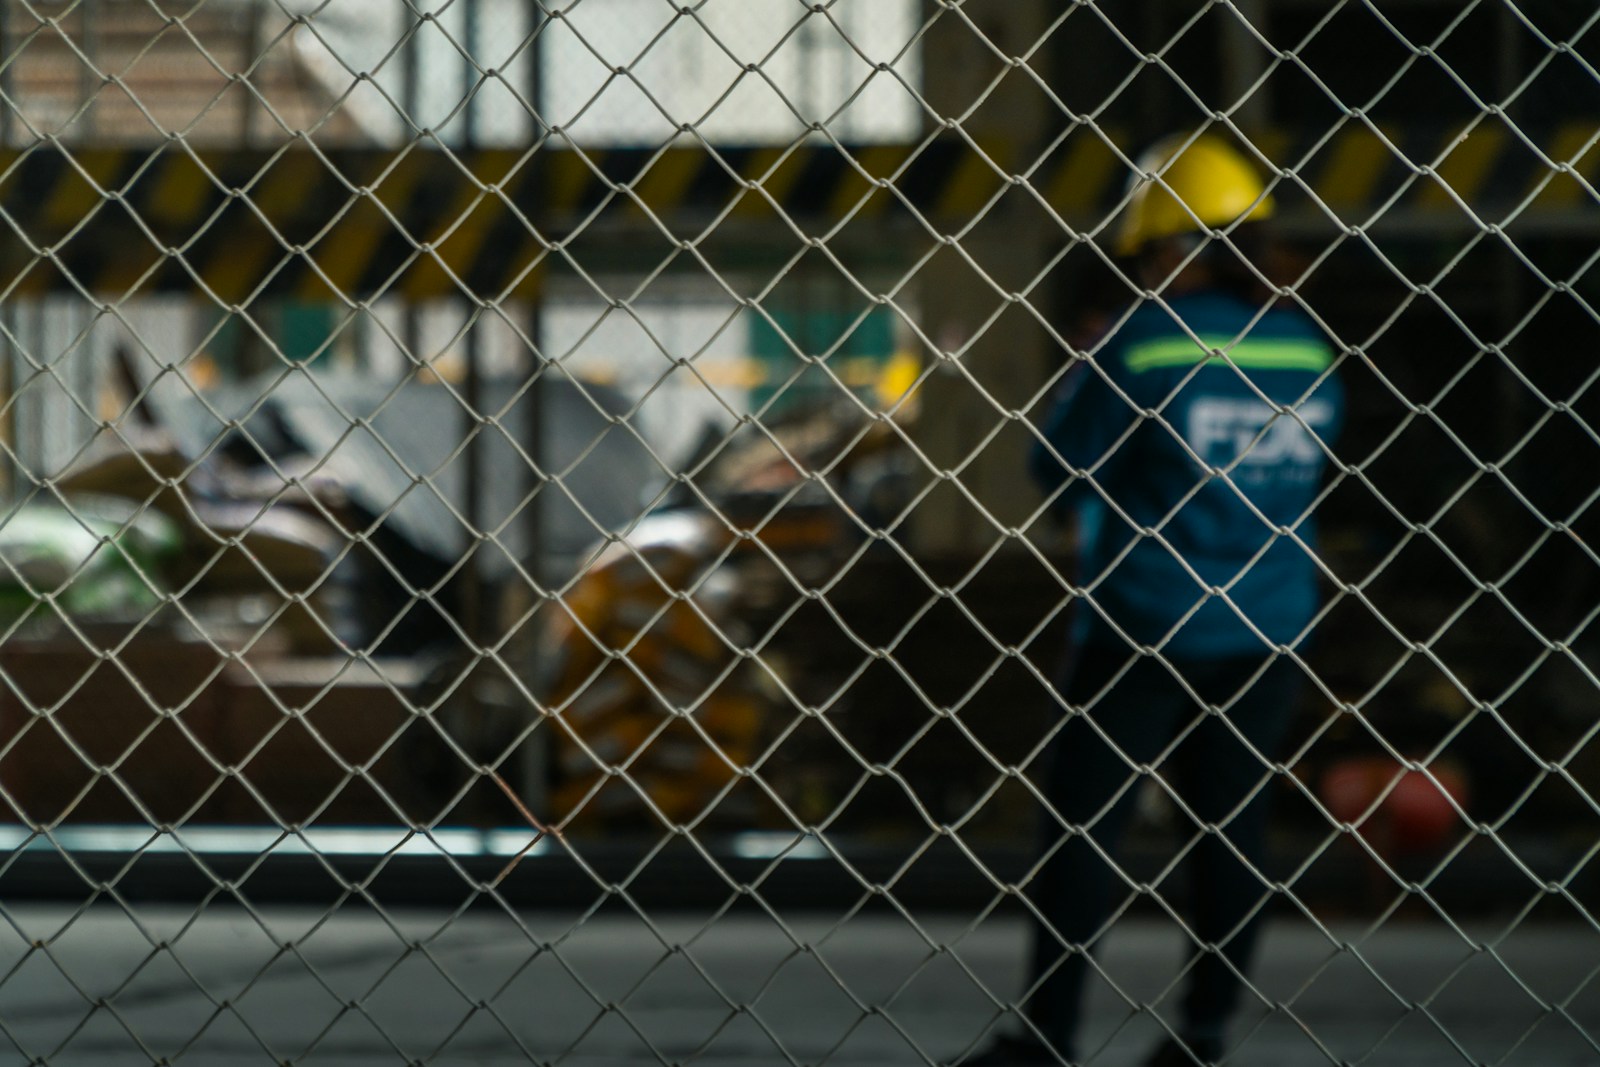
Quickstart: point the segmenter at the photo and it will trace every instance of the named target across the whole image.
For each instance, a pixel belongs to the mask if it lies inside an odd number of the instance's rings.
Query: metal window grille
[[[1596,680],[1595,419],[1599,15],[1560,0],[1077,0],[187,0],[0,0],[0,812],[0,1027],[7,1063],[957,1062],[995,1034],[1037,1031],[1026,943],[1050,919],[1045,858],[1086,832],[1049,802],[1052,746],[1096,704],[1072,699],[1059,671],[1073,620],[1106,613],[1105,583],[1026,468],[1041,449],[1126,520],[1103,454],[1081,467],[1055,452],[1046,423],[1073,368],[1108,382],[1106,336],[1174,294],[1119,256],[1115,236],[1143,189],[1167,182],[1141,155],[1161,135],[1235,144],[1276,204],[1270,263],[1230,225],[1193,227],[1315,326],[1346,400],[1343,434],[1322,438],[1308,402],[1278,408],[1241,448],[1309,447],[1327,468],[1306,514],[1273,534],[1313,554],[1321,602],[1295,638],[1261,646],[1306,683],[1248,795],[1274,801],[1266,856],[1250,869],[1266,939],[1220,1051],[1229,1063],[1587,1063],[1600,1056],[1595,999]],[[1152,763],[1127,756],[1115,791],[1138,802],[1110,865],[1113,906],[1086,945],[1044,934],[1063,958],[1093,953],[1076,1063],[1126,1064],[1183,1030],[1182,983],[1210,955],[1184,906],[1191,856],[1228,831],[1197,816],[1165,749]],[[1165,644],[1128,638],[1122,650],[1194,698],[1179,738],[1228,713]],[[1194,335],[1145,359],[1250,370],[1248,337],[1216,337]],[[1170,399],[1144,409],[1114,386],[1100,409],[1181,439]],[[1208,470],[1254,508],[1247,468]],[[1170,515],[1135,535],[1165,545]],[[1172,580],[1208,584],[1181,556]]]

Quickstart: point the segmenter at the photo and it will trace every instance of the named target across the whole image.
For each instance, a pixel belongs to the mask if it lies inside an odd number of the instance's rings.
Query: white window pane
[[[889,141],[913,138],[921,122],[916,97],[894,74],[916,87],[921,75],[915,44],[917,0],[840,0],[822,15],[793,0],[713,0],[686,17],[665,0],[585,0],[566,9],[545,31],[542,87],[547,117],[580,144],[658,144],[688,123],[708,139],[725,142],[788,142],[818,122],[841,140]],[[878,64],[889,64],[896,74],[876,70]]]

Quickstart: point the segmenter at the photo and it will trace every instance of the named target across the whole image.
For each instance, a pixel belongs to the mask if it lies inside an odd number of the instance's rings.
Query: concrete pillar
[[[1038,387],[1051,363],[1048,336],[1025,306],[1006,297],[1029,284],[1064,236],[1040,225],[1041,215],[1022,189],[1011,190],[993,208],[984,208],[988,195],[1002,186],[1002,179],[984,176],[984,188],[958,210],[935,221],[942,233],[953,238],[979,219],[955,246],[941,249],[919,274],[918,296],[923,327],[936,347],[939,368],[925,384],[916,436],[936,467],[957,473],[961,484],[940,484],[918,509],[910,527],[915,548],[930,556],[968,557],[983,552],[1003,536],[967,496],[971,496],[1003,526],[1016,525],[1038,502],[1024,469],[1028,437],[1025,427],[996,408],[1017,409]],[[994,52],[1015,58],[1034,53],[1029,66],[1046,78],[1051,49],[1035,49],[1060,7],[1046,0],[1013,0],[1002,7],[968,8],[972,16],[939,7],[925,39],[925,96],[941,118],[958,124],[967,138],[998,153],[1000,165],[1008,174],[1024,171],[1066,120],[1027,71],[1009,68]],[[1047,283],[1030,294],[1029,301],[1047,315],[1051,291]]]

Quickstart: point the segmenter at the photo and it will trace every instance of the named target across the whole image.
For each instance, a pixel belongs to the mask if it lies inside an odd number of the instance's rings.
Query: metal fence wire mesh
[[[1559,0],[825,0],[0,0],[0,835],[0,1030],[6,1063],[1600,1063],[1596,904],[1600,563],[1593,546],[1597,459],[1600,11]]]

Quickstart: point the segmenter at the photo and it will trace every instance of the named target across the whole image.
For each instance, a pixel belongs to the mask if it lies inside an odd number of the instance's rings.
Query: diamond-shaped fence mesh
[[[21,1063],[616,1063],[1571,1064],[1600,1062],[1595,856],[1600,824],[1596,377],[1600,13],[1564,0],[697,0],[0,0],[0,939],[0,1060]]]

